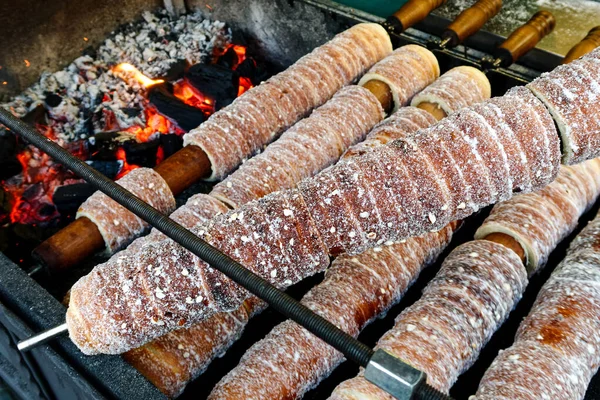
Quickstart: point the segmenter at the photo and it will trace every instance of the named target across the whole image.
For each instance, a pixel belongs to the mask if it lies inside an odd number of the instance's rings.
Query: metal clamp
[[[418,387],[424,384],[426,379],[426,374],[420,371],[383,350],[378,349],[371,358],[364,373],[364,377],[369,381],[387,392],[397,399],[404,400],[410,400],[415,399],[415,395]]]

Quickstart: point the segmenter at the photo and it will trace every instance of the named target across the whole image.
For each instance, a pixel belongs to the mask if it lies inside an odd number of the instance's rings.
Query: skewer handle
[[[393,15],[389,16],[383,24],[386,29],[391,33],[398,34],[411,27],[426,18],[429,13],[435,9],[446,3],[447,0],[410,0],[397,11]]]
[[[532,49],[546,36],[554,29],[556,22],[555,18],[550,12],[544,11],[539,11],[531,17],[529,21],[515,30],[494,52],[494,57],[501,60],[499,66],[507,66],[515,62],[521,57]]]
[[[596,48],[600,46],[600,26],[596,26],[590,30],[586,37],[573,47],[569,51],[565,57],[562,63],[566,64],[590,52]]]
[[[442,39],[443,47],[455,47],[482,28],[485,23],[498,14],[502,6],[502,0],[479,0],[474,5],[460,13],[442,34]]]

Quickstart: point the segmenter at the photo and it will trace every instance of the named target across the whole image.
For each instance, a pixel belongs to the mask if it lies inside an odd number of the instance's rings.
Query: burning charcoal
[[[186,69],[188,65],[187,61],[185,59],[181,59],[171,65],[166,73],[163,77],[164,81],[169,81],[171,82],[176,81],[182,78]]]
[[[231,46],[226,52],[217,59],[216,64],[223,67],[231,70],[232,69],[239,63],[239,59],[237,54],[235,51],[233,46]]]
[[[87,160],[86,163],[104,175],[111,179],[115,179],[115,178],[122,167],[124,163],[120,160]]]
[[[17,153],[17,141],[15,136],[11,133],[7,131],[0,131],[0,180],[5,180],[21,172],[22,166],[16,157]]]
[[[93,185],[86,183],[75,183],[77,184],[66,185],[58,187],[54,192],[52,199],[56,207],[61,214],[66,214],[74,211],[90,196],[96,191]]]
[[[154,167],[156,164],[157,151],[160,144],[160,140],[152,140],[154,141],[140,143],[133,141],[128,141],[124,143],[123,147],[125,151],[127,163],[144,167]]]
[[[142,110],[140,109],[142,108],[134,107],[124,107],[126,108],[121,108],[121,111],[125,113],[128,116],[133,118],[134,117],[139,116]]]
[[[63,101],[62,97],[55,93],[47,93],[47,94],[44,101],[47,106],[53,108],[59,106],[62,102]]]
[[[230,104],[237,96],[239,88],[239,74],[231,69],[218,65],[196,64],[189,69],[185,74],[185,78],[188,83],[199,91],[215,100],[217,110]]]
[[[164,154],[165,158],[170,156],[179,150],[183,147],[183,139],[181,136],[173,134],[169,134],[165,135],[160,135],[160,143],[162,147]]]
[[[206,117],[202,111],[184,103],[172,94],[172,86],[167,84],[159,84],[151,86],[148,93],[148,100],[157,108],[160,113],[175,122],[183,131],[188,131],[195,128],[205,121]]]
[[[250,80],[255,87],[268,78],[269,74],[264,65],[256,62],[255,60],[248,56],[242,63],[240,63],[236,69],[240,76],[250,79]]]
[[[117,148],[122,144],[119,142],[120,134],[117,132],[101,132],[88,139],[89,147],[89,151],[92,156],[93,160],[103,161],[102,160],[114,161]]]

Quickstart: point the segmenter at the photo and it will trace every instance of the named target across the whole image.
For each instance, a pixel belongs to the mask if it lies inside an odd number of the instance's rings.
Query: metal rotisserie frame
[[[162,394],[118,356],[84,356],[66,337],[22,355],[16,349],[16,341],[64,322],[65,307],[55,298],[65,289],[65,282],[34,280],[2,254],[0,255],[0,375],[20,397],[29,399],[46,398],[143,398],[147,400],[165,398]],[[202,10],[209,18],[222,20],[249,40],[253,51],[270,63],[283,68],[350,25],[362,21],[381,22],[380,18],[324,0],[233,0],[214,0],[208,1],[188,0],[187,5],[190,10]],[[478,362],[458,382],[451,393],[458,399],[465,399],[474,392],[483,373],[499,350],[510,345],[519,322],[531,306],[539,289],[552,270],[564,256],[566,245],[574,233],[553,254],[545,271],[532,279],[523,299],[507,321],[484,349]],[[284,318],[272,311],[268,310],[249,323],[242,337],[223,358],[215,360],[204,375],[188,386],[182,398],[204,398],[216,382],[236,364],[244,351]],[[433,277],[444,257],[456,246],[472,238],[475,229],[488,212],[484,212],[469,219],[436,264],[426,269],[401,302],[389,311],[388,315],[367,327],[359,337],[366,345],[374,345],[378,338],[393,325],[394,316],[417,299],[426,282]],[[488,73],[494,95],[501,95],[510,87],[528,82],[544,71],[550,70],[560,63],[562,57],[545,51],[533,50],[516,65]],[[464,44],[454,49],[435,52],[443,72],[457,65],[474,65],[504,38],[485,32],[478,32]],[[449,21],[430,15],[425,21],[395,38],[396,45],[411,43],[425,44],[435,35],[440,33]],[[326,398],[336,385],[357,373],[357,367],[346,361],[318,387],[307,394],[305,398]],[[157,6],[156,2],[124,1],[124,7],[130,7],[123,15],[130,16]],[[289,290],[297,298],[321,278],[315,276]],[[588,399],[600,397],[600,378],[595,377],[588,392]],[[582,218],[580,228],[597,210],[597,206]],[[206,190],[205,186],[197,185],[186,192]],[[0,72],[18,75],[21,71],[14,69]],[[49,63],[57,67],[71,59]],[[14,83],[22,89],[26,81]],[[97,19],[104,22],[106,15],[99,15]],[[98,262],[95,258],[90,264]]]

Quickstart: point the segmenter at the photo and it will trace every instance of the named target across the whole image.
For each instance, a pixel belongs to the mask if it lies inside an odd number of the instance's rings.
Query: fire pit
[[[175,18],[163,10],[156,13],[145,12],[140,20],[120,27],[94,51],[80,57],[64,69],[55,73],[44,73],[40,81],[4,105],[16,115],[30,121],[39,131],[111,178],[118,179],[137,167],[153,167],[182,147],[181,135],[201,124],[215,111],[229,104],[238,96],[268,77],[267,69],[248,54],[246,45],[233,43],[230,31],[221,22],[211,22],[197,13]],[[0,247],[15,261],[25,265],[31,262],[28,256],[31,236],[38,239],[55,231],[70,221],[78,207],[93,191],[71,173],[34,148],[18,141],[9,131],[3,131],[0,137],[3,142],[1,189],[3,206],[0,210],[0,222],[6,232],[1,236]]]

